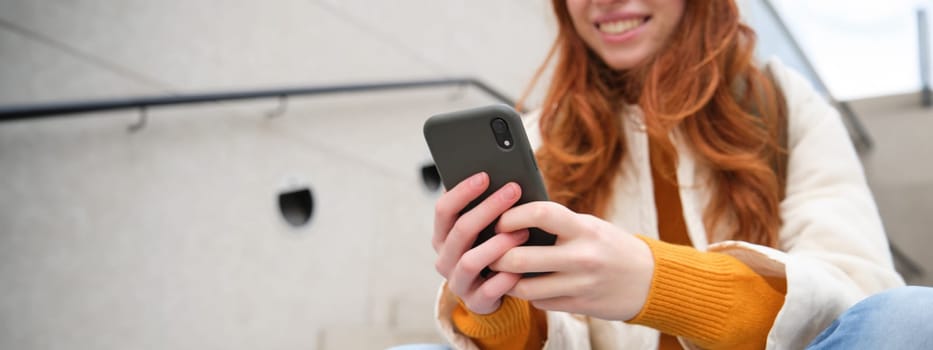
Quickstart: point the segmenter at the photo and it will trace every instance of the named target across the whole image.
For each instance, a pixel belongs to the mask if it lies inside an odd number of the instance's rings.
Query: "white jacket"
[[[788,108],[789,152],[786,195],[780,206],[784,226],[779,231],[778,249],[737,241],[724,241],[710,244],[702,218],[711,194],[709,187],[703,186],[708,172],[695,158],[676,133],[672,136],[679,154],[677,174],[685,219],[690,239],[697,249],[724,253],[734,256],[762,275],[786,276],[788,293],[768,336],[767,349],[802,349],[840,314],[858,301],[877,292],[905,284],[895,271],[881,221],[858,158],[839,115],[802,77],[773,58],[768,65],[785,95]],[[609,221],[631,232],[657,238],[657,215],[654,203],[648,144],[640,111],[631,107],[626,113],[625,135],[627,146],[616,188]],[[547,315],[548,331],[546,349],[657,349],[659,331],[646,327],[550,311]],[[449,315],[457,305],[457,298],[441,287],[436,312],[441,330],[455,348],[476,349],[475,345],[466,337],[455,331]],[[530,115],[525,122],[532,145],[540,145],[538,115]]]

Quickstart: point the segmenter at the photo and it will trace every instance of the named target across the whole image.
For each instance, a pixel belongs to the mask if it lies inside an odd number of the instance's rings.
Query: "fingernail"
[[[516,185],[512,183],[508,183],[503,189],[502,194],[503,199],[510,200],[514,198],[517,194]]]
[[[470,181],[471,185],[478,187],[482,185],[485,181],[486,174],[484,173],[480,173],[473,176]]]

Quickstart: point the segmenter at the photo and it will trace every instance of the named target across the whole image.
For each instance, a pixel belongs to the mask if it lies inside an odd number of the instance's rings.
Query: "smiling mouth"
[[[623,34],[636,28],[649,21],[651,17],[650,16],[642,18],[636,18],[603,22],[598,22],[594,25],[599,31],[607,34],[614,35]]]

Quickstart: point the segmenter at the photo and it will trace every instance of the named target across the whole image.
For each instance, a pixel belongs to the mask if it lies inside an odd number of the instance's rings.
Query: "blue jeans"
[[[841,315],[808,346],[806,350],[843,349],[933,349],[933,288],[912,286],[893,289],[871,296],[853,306]],[[393,348],[391,350],[441,350],[450,348],[444,345],[410,345]]]
[[[842,314],[807,347],[808,350],[837,349],[933,349],[933,288],[909,286],[889,290],[872,296],[858,303]]]

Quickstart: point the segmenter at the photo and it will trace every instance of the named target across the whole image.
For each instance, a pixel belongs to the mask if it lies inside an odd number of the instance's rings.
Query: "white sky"
[[[834,97],[844,100],[917,91],[920,87],[916,9],[921,6],[929,8],[933,1],[901,0],[869,1],[863,0],[772,0],[819,72]],[[777,42],[783,40],[762,18],[762,11],[753,9],[751,14],[746,7],[746,15],[758,30],[761,37],[759,43],[765,55],[776,54],[796,67],[788,44]],[[933,18],[933,11],[928,9],[928,24]]]

